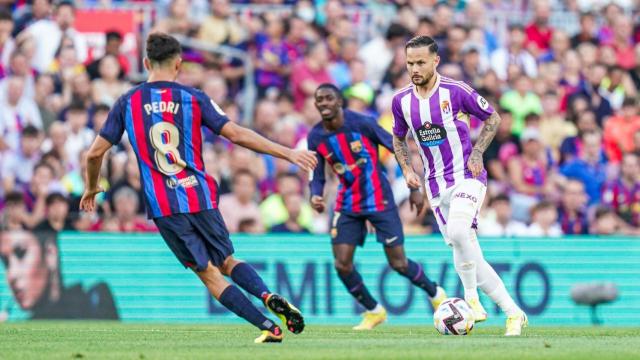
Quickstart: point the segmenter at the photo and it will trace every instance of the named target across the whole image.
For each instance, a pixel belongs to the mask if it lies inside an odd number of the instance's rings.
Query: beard
[[[418,78],[416,78],[412,77],[411,80],[414,85],[419,86],[424,86],[428,84],[431,79],[434,75],[434,73],[432,72],[425,75],[426,76],[421,76]]]

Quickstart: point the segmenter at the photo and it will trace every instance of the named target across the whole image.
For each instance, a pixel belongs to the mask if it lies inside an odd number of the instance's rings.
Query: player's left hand
[[[288,156],[288,160],[292,163],[300,167],[306,171],[312,171],[317,165],[317,158],[315,152],[306,150],[292,150]]]
[[[96,189],[86,189],[81,199],[80,204],[80,209],[87,212],[91,212],[95,210],[95,204],[96,206],[95,197],[96,195],[104,191],[104,189],[100,187]]]
[[[425,205],[424,196],[422,192],[418,190],[419,191],[411,191],[409,198],[410,206],[411,211],[416,210],[416,215],[418,218],[421,214],[423,210]]]
[[[468,168],[471,172],[474,178],[477,178],[482,172],[484,168],[483,163],[483,157],[481,152],[477,150],[474,149],[471,154],[468,160],[467,165]]]

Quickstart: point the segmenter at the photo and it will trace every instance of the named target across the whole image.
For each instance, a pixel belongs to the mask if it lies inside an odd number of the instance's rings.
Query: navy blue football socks
[[[408,258],[408,265],[407,269],[405,273],[399,272],[398,273],[403,276],[410,280],[416,286],[421,288],[427,292],[430,297],[435,296],[437,291],[437,283],[430,281],[424,273],[422,265],[415,262]]]
[[[249,322],[250,323],[262,330],[278,331],[274,322],[264,316],[251,302],[238,288],[233,285],[229,285],[223,292],[218,300],[223,305],[228,309]]]
[[[355,269],[348,275],[343,275],[338,272],[338,276],[344,284],[351,295],[362,305],[368,310],[372,310],[376,307],[378,303],[372,296],[365,285],[361,276]]]
[[[262,298],[265,293],[269,293],[269,291],[262,279],[251,265],[241,262],[235,266],[231,272],[231,278],[234,282],[236,284],[253,295],[258,298]]]

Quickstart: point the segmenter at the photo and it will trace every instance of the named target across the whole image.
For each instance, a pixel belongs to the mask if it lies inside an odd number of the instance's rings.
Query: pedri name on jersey
[[[179,109],[180,105],[179,103],[175,103],[172,101],[159,101],[157,102],[153,102],[144,104],[144,109],[149,116],[152,113],[161,113],[168,112],[173,114],[177,114]]]
[[[438,146],[446,141],[447,133],[445,128],[441,126],[426,122],[421,127],[417,129],[417,132],[419,140],[422,145],[430,147],[434,146]]]

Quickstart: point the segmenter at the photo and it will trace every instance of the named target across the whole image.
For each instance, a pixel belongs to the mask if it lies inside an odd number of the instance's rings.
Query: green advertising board
[[[612,237],[573,237],[556,239],[480,239],[485,257],[495,268],[518,303],[529,315],[532,325],[587,325],[591,324],[590,309],[573,303],[570,296],[572,286],[579,283],[608,281],[617,284],[620,296],[615,302],[599,306],[598,313],[605,325],[637,326],[640,320],[640,239]],[[183,322],[236,323],[241,321],[210,297],[194,274],[180,265],[159,235],[87,233],[62,233],[58,239],[63,283],[68,287],[79,283],[86,289],[102,282],[107,285],[113,297],[120,319],[129,322]],[[271,289],[286,296],[304,312],[309,324],[353,324],[359,321],[360,311],[337,277],[333,268],[329,238],[325,236],[278,236],[272,235],[258,236],[236,235],[233,239],[237,257],[253,264]],[[365,246],[356,251],[356,264],[372,293],[389,311],[389,324],[418,325],[432,325],[432,312],[426,294],[389,269],[380,244],[371,236]],[[451,252],[440,237],[407,237],[406,247],[409,257],[423,264],[428,276],[442,284],[450,296],[461,296],[461,285],[453,267]],[[30,319],[31,314],[20,309],[6,281],[5,268],[0,267],[0,309],[8,311],[8,320]],[[504,318],[487,297],[481,299],[489,312],[489,324],[502,324]]]

